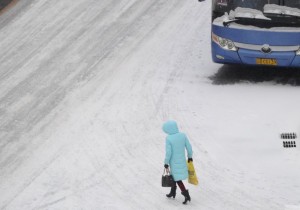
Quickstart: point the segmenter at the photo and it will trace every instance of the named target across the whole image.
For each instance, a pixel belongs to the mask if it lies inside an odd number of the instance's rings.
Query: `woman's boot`
[[[185,204],[187,203],[187,201],[191,201],[191,200],[188,190],[186,190],[181,193],[185,198],[184,202],[182,203]]]
[[[174,199],[176,195],[176,187],[177,189],[176,185],[175,185],[171,187],[171,190],[169,194],[167,194],[165,195],[169,198],[173,197]]]

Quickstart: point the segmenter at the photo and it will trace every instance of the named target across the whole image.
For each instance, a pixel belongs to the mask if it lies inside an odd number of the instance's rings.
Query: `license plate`
[[[275,66],[277,65],[277,61],[276,59],[262,58],[256,58],[256,64],[263,65],[270,65]]]

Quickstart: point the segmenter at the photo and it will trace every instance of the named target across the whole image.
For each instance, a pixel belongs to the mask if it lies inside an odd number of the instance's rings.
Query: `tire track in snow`
[[[198,130],[196,125],[189,122],[197,122],[196,118],[200,118],[198,121],[206,121],[208,117],[205,113],[200,113],[204,115],[198,116],[193,110],[200,110],[195,108],[195,102],[200,102],[199,98],[204,90],[195,91],[188,93],[189,88],[182,87],[187,79],[194,83],[201,82],[197,77],[198,71],[205,67],[199,58],[199,66],[188,65],[183,67],[181,63],[174,62],[176,72],[169,70],[170,74],[165,74],[169,77],[164,77],[164,85],[154,87],[155,92],[152,92],[150,96],[156,109],[156,114],[160,112],[161,118],[165,120],[174,116],[181,124],[185,126],[183,130],[191,135],[195,151],[200,153],[195,153],[198,157],[198,161],[197,168],[199,172],[200,185],[197,189],[193,189],[197,193],[191,193],[192,199],[194,204],[202,209],[260,209],[268,204],[270,208],[278,209],[279,206],[277,202],[269,203],[268,198],[261,198],[250,193],[254,191],[255,186],[252,188],[247,187],[245,182],[254,180],[247,180],[246,176],[240,173],[242,169],[237,167],[236,171],[229,171],[221,165],[214,162],[213,158],[207,152],[205,145],[202,145],[198,136],[210,136],[212,141],[214,141],[213,134],[209,135],[203,130]],[[182,47],[177,47],[183,51],[177,54],[185,57],[177,59],[182,62],[184,59],[184,65],[188,64],[188,59],[193,64],[193,59],[203,55],[203,50],[208,48],[210,43],[202,41],[201,37],[196,36],[202,44],[198,46],[200,51],[195,54],[191,54],[190,49]],[[203,9],[203,11],[200,10],[198,14],[189,14],[195,17],[187,16],[187,23],[191,22],[188,18],[194,18],[199,19],[199,30],[195,30],[203,35],[201,27],[207,23],[205,19],[201,19],[201,12],[209,12]],[[182,38],[183,45],[192,46],[195,42],[194,37]],[[195,100],[182,100],[182,98],[192,99],[190,94],[194,94]],[[164,92],[157,92],[158,87],[163,87]],[[182,96],[176,97],[176,94],[180,95],[183,90],[186,97]],[[187,24],[180,27],[188,29]],[[200,197],[194,199],[195,194]],[[201,103],[196,104],[201,107]],[[205,97],[202,102],[205,103]]]
[[[20,129],[28,131],[55,107],[53,105],[58,104],[63,100],[67,92],[69,92],[80,80],[84,80],[86,76],[81,75],[90,75],[92,71],[95,71],[96,65],[106,59],[115,47],[124,41],[124,35],[130,33],[130,30],[135,23],[136,19],[139,19],[143,12],[142,10],[139,15],[136,17],[131,25],[123,25],[119,26],[117,21],[102,32],[103,36],[106,36],[107,42],[100,42],[100,46],[92,46],[79,63],[84,63],[95,51],[95,49],[101,49],[103,52],[96,60],[85,68],[64,70],[63,72],[57,72],[54,76],[50,76],[54,82],[46,85],[49,86],[38,89],[38,91],[32,99],[31,103],[29,102],[20,109],[20,114],[16,114],[14,109],[14,115],[10,116],[8,113],[1,121],[1,128],[5,131],[13,130],[15,133],[14,135],[8,134],[10,138],[3,138],[8,140],[5,143],[1,142],[1,149],[4,149],[5,145],[11,141],[20,138]],[[41,81],[47,83],[48,78],[44,76],[49,76],[48,72],[55,68],[58,62],[70,51],[69,47],[73,45],[66,43],[64,48],[60,49],[60,51],[51,58],[51,62],[56,61],[52,65],[48,60],[41,64],[40,63],[41,68],[39,68],[28,76],[26,80],[22,81],[19,85],[7,93],[5,97],[1,99],[1,103],[4,108],[13,106],[16,102],[15,100],[19,98],[20,96],[33,91],[33,89],[40,85]],[[98,15],[92,20],[93,24],[97,24],[99,19],[103,18],[107,13]],[[85,29],[81,29],[78,34],[73,36],[78,39],[84,34]],[[39,109],[37,113],[42,113],[39,115],[27,115],[35,109]],[[62,84],[68,77],[68,75],[73,75],[66,84]],[[115,5],[115,2],[111,2],[110,6]],[[113,9],[108,7],[107,10],[110,11]],[[77,41],[72,38],[71,39],[72,42]],[[45,97],[45,93],[47,93],[48,97]],[[26,121],[26,123],[22,123],[21,121]],[[118,18],[122,19],[122,15]],[[95,60],[94,56],[91,57]]]
[[[60,50],[57,55],[52,56],[51,59],[39,64],[42,68],[38,68],[28,76],[9,92],[5,96],[1,98],[1,105],[6,104],[2,107],[1,117],[3,120],[0,129],[3,131],[1,140],[1,156],[7,157],[2,159],[0,168],[4,170],[8,173],[17,169],[20,164],[24,161],[19,158],[28,153],[34,148],[30,147],[32,143],[28,139],[23,143],[18,142],[18,139],[22,139],[23,134],[29,132],[57,106],[59,105],[64,98],[76,85],[77,81],[85,81],[93,73],[101,78],[101,73],[96,72],[98,64],[107,59],[113,59],[109,55],[115,56],[116,50],[122,49],[121,43],[127,44],[129,37],[134,37],[137,32],[139,36],[130,49],[133,50],[138,43],[160,23],[156,23],[157,20],[150,18],[165,8],[174,9],[176,4],[172,2],[172,6],[168,6],[168,3],[149,1],[144,5],[137,1],[135,8],[139,13],[130,23],[118,23],[118,18],[115,24],[109,26],[106,32],[109,31],[107,38],[109,42],[100,43],[87,51],[85,56],[81,61],[89,57],[100,49],[104,49],[104,53],[99,57],[93,63],[88,65],[88,71],[80,69],[70,79],[66,75],[71,71],[63,72],[48,72],[57,66],[55,65],[63,60],[58,57],[72,51],[72,45],[68,46],[65,44]],[[23,190],[18,191],[18,194],[11,197],[10,203],[25,189],[33,182],[29,182],[28,184],[24,185]],[[7,116],[6,107],[12,107],[14,116]],[[22,98],[19,102],[19,96],[29,92],[30,98]],[[10,154],[8,151],[4,152],[4,148],[11,148],[16,146],[19,148],[12,150]],[[146,30],[141,33],[138,28],[143,25]],[[13,70],[18,70],[25,65],[12,67]],[[52,163],[47,163],[41,168],[45,168]],[[40,88],[36,89],[41,83],[46,83]],[[115,26],[120,26],[119,30],[115,30]],[[125,14],[131,16],[132,11]],[[80,78],[83,73],[85,75],[83,79]],[[24,64],[31,66],[31,62]],[[166,18],[166,14],[160,18]],[[94,24],[98,24],[96,18]],[[147,22],[151,26],[147,28]],[[19,124],[15,126],[16,120]],[[92,33],[97,33],[99,29]],[[75,33],[74,37],[79,36]],[[55,60],[54,64],[50,62]],[[8,78],[4,76],[3,80]],[[41,146],[40,142],[37,146]],[[55,39],[55,35],[52,39],[51,40]]]
[[[52,76],[51,68],[58,68],[50,64],[54,60],[59,60],[60,63],[61,56],[65,56],[71,45],[67,42],[59,52],[52,57],[50,63],[47,59],[44,63],[40,64],[41,68],[38,68],[9,92],[1,100],[1,108],[7,110],[19,103],[19,109],[12,110],[13,115],[4,112],[4,115],[0,115],[1,121],[0,127],[2,131],[6,131],[8,134],[2,137],[0,152],[4,150],[7,145],[11,142],[14,144],[17,139],[21,138],[23,133],[30,131],[32,127],[46,116],[65,96],[67,90],[73,83],[65,85],[61,84],[67,77],[67,75],[72,73],[73,69],[69,69],[62,72],[58,71]],[[28,95],[28,93],[32,93],[31,100],[27,101],[24,103],[17,101],[24,96]],[[14,157],[14,151],[11,156],[3,164],[4,158],[0,163],[0,167],[9,163]],[[84,28],[75,33],[74,37],[82,36],[84,32]],[[73,20],[72,16],[70,19],[72,24],[77,21],[77,19]],[[57,33],[58,37],[61,32],[62,28],[59,28],[60,33]],[[47,86],[41,85],[41,83],[46,83]],[[72,37],[70,41],[75,41]],[[79,7],[77,11],[81,11]],[[18,152],[22,152],[23,148]],[[49,75],[51,79],[49,80]]]

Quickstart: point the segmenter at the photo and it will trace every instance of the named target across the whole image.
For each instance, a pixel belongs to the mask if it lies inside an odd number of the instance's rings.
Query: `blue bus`
[[[300,0],[212,0],[212,25],[211,34],[212,56],[213,61],[217,63],[228,64],[257,65],[288,67],[300,67]]]

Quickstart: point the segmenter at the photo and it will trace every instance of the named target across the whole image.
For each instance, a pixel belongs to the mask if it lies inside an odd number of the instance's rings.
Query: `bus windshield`
[[[230,14],[229,17],[230,20],[223,24],[227,27],[228,23],[236,22],[243,25],[251,25],[259,27],[263,27],[267,28],[274,27],[300,27],[300,0],[213,0],[212,3],[212,18],[213,20],[226,14]]]
[[[300,9],[300,0],[213,0],[213,10],[223,9],[224,10],[233,10],[238,7],[248,8],[255,9],[262,11],[263,11],[264,6],[267,4],[273,4],[290,7],[296,8]]]

